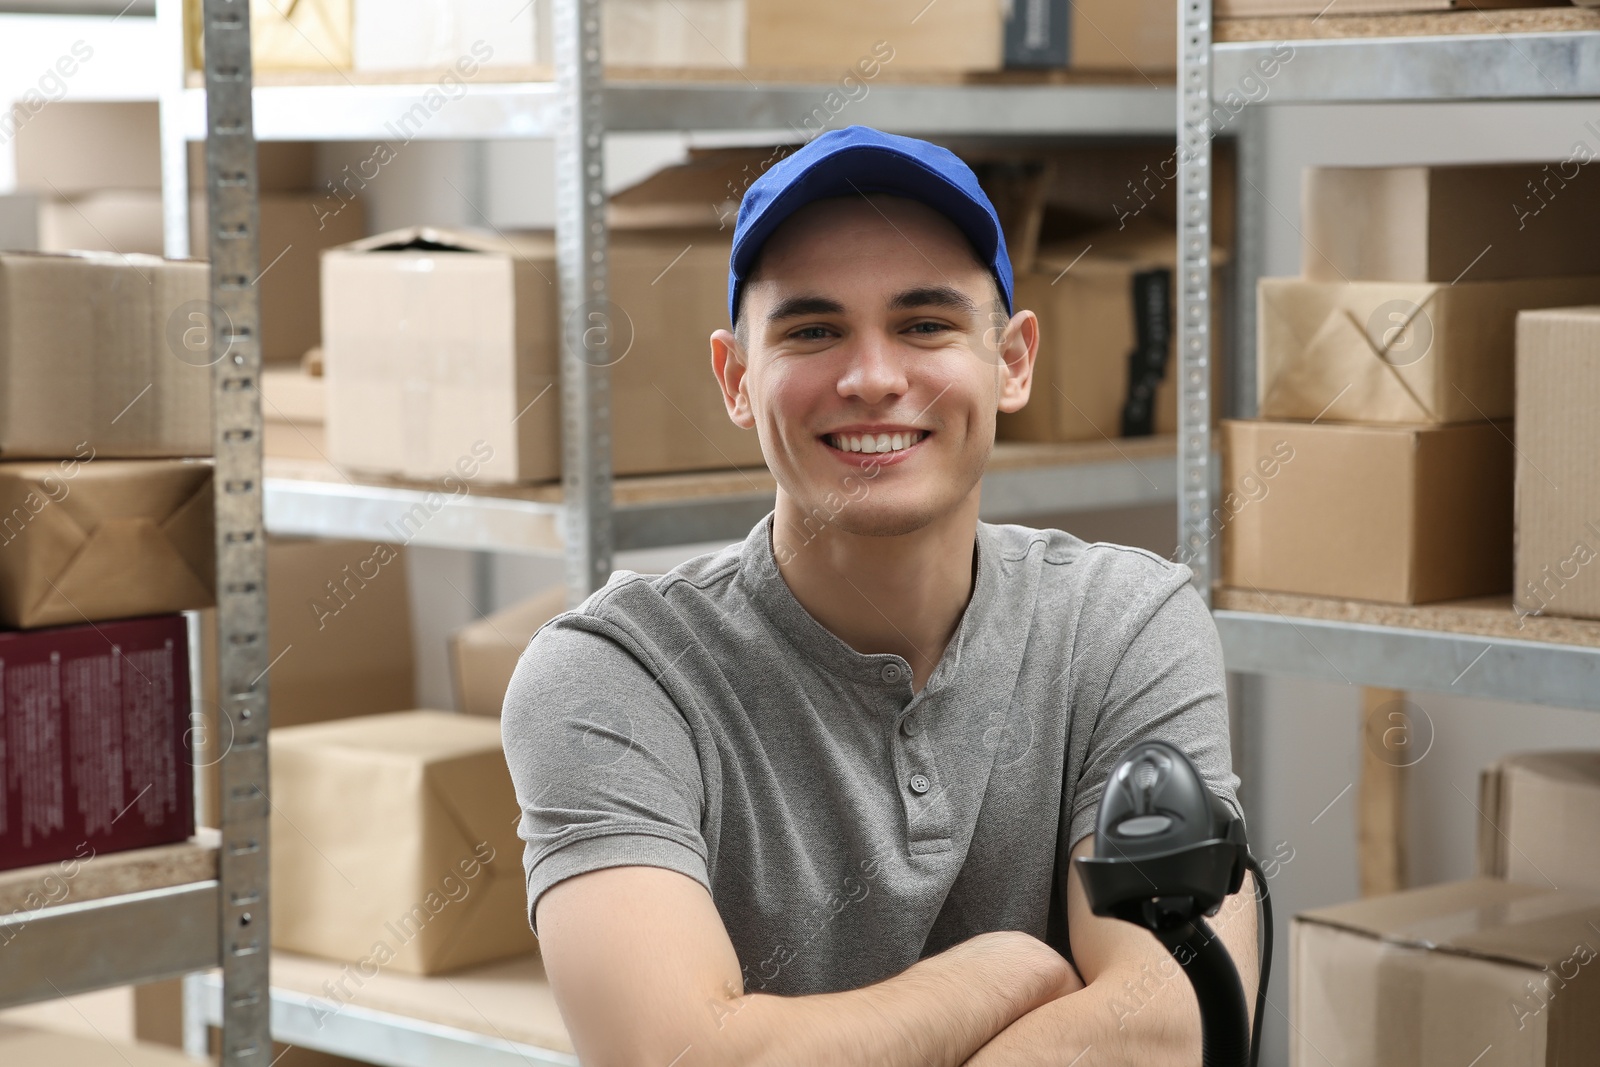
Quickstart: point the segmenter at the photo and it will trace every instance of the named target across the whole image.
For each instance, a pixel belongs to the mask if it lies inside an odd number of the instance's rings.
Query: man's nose
[[[870,332],[860,334],[848,354],[848,362],[837,386],[841,396],[858,397],[869,404],[877,402],[888,396],[905,394],[909,389],[903,357],[892,339],[880,333]]]

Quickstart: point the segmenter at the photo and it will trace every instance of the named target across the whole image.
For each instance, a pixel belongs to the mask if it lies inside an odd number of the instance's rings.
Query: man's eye
[[[803,327],[791,333],[790,337],[795,340],[804,341],[817,341],[825,339],[828,331],[824,326]]]
[[[935,333],[947,331],[950,327],[943,323],[931,321],[914,324],[910,329],[914,332],[930,335]]]

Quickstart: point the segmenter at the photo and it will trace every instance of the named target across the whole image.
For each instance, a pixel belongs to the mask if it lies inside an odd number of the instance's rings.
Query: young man
[[[585,1067],[776,1064],[953,1065],[1094,1064],[1199,1064],[1199,1017],[1188,981],[1148,932],[1090,914],[1074,871],[1064,912],[1053,879],[1060,856],[1088,854],[1102,785],[1119,757],[1142,738],[1178,744],[1236,811],[1219,639],[1186,569],[1145,551],[978,519],[980,480],[993,444],[996,413],[1026,404],[1039,337],[1036,315],[1013,308],[1009,260],[994,209],[960,159],[929,143],[853,126],[825,134],[769,168],[744,194],[730,263],[729,330],[711,335],[711,362],[731,420],[755,431],[778,484],[775,508],[742,542],[652,577],[621,571],[579,607],[545,624],[523,655],[504,703],[503,736],[520,803],[530,915],[559,1008]],[[1249,882],[1215,919],[1253,998],[1256,972],[1254,900]]]

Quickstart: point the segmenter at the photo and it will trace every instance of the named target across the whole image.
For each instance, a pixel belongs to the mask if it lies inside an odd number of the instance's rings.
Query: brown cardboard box
[[[1517,404],[1516,550],[1514,604],[1519,615],[1542,613],[1600,618],[1600,499],[1600,306],[1524,312],[1518,315],[1516,352]]]
[[[340,71],[352,69],[352,0],[299,0],[288,4],[253,4],[250,10],[251,63],[255,71]],[[203,68],[203,31],[200,0],[184,0],[186,66],[197,71]]]
[[[185,841],[194,833],[188,643],[185,619],[179,614],[19,632],[0,631],[0,675],[4,681],[6,744],[0,747],[0,831],[0,870],[60,863],[63,870],[100,854]]]
[[[602,28],[602,50],[607,66],[664,68],[683,67],[716,68],[739,68],[746,65],[747,28],[745,0],[603,0],[601,6]]]
[[[1600,751],[1553,751],[1511,755],[1483,770],[1479,781],[1478,873],[1536,886],[1600,893]]]
[[[324,378],[307,373],[298,366],[274,366],[264,368],[261,374],[261,388],[263,415],[263,450],[265,456],[327,462],[326,421],[326,383]]]
[[[209,275],[204,264],[96,253],[65,255],[0,253],[0,455],[7,458],[201,456],[212,452],[210,408],[211,371],[204,359],[184,348],[189,316],[203,313]]]
[[[373,237],[323,254],[324,346],[327,357],[329,459],[357,470],[436,480],[473,455],[482,462],[474,477],[486,483],[549,480],[560,476],[559,318],[553,236],[547,233],[500,235],[413,228]],[[609,258],[610,307],[591,311],[591,322],[609,313],[613,472],[623,474],[754,466],[763,463],[758,437],[730,422],[710,367],[708,337],[726,324],[727,235],[708,229],[612,232]]]
[[[1581,187],[1565,188],[1579,173],[1579,163],[1388,167],[1307,167],[1302,174],[1302,275],[1309,280],[1434,282],[1477,281],[1600,273],[1600,242],[1573,240],[1573,234],[1600,232],[1600,198]]]
[[[443,71],[452,68],[462,77],[472,77],[481,66],[526,68],[535,62],[539,12],[532,0],[350,0],[352,33],[351,58],[355,71]],[[447,95],[454,89],[448,81],[441,87]],[[437,81],[437,73],[426,80]]]
[[[84,250],[161,256],[164,252],[163,209],[160,191],[112,189],[80,193],[68,199],[41,198],[38,204],[37,249],[53,253]],[[202,247],[193,258],[203,258],[205,253]]]
[[[1511,582],[1512,452],[1510,423],[1469,423],[1446,426],[1368,426],[1288,422],[1223,420],[1223,493],[1215,520],[1223,529],[1223,581],[1229,586],[1406,604],[1506,593]],[[1259,465],[1264,456],[1279,461],[1275,474]]]
[[[1515,314],[1522,309],[1600,302],[1600,275],[1503,281],[1423,282],[1321,282],[1292,278],[1261,278],[1258,290],[1258,393],[1260,417],[1276,419],[1315,419],[1372,423],[1447,423],[1511,417],[1513,410]]]
[[[84,102],[61,100],[49,104],[18,126],[15,139],[16,151],[17,188],[60,197],[107,189],[161,191],[159,108],[155,102]]]
[[[1552,6],[1552,0],[1338,0],[1332,11],[1337,14],[1346,15],[1453,10],[1488,10],[1510,8]],[[1216,0],[1215,16],[1219,18],[1302,15],[1319,16],[1331,10],[1329,0]]]
[[[1428,887],[1319,909],[1297,915],[1292,927],[1290,999],[1291,1066],[1306,1067],[1461,1067],[1468,1064],[1556,1065],[1590,1063],[1600,1042],[1600,969],[1593,962],[1600,949],[1600,898],[1483,879]]]
[[[464,713],[499,717],[506,691],[521,654],[540,627],[567,609],[565,586],[560,586],[484,617],[456,631],[450,639],[452,673],[458,710]]]
[[[1159,72],[1174,71],[1177,66],[1177,17],[1170,0],[1073,0],[1068,34],[1069,68],[1080,70]]]
[[[1111,439],[1121,436],[1123,410],[1129,391],[1129,357],[1137,345],[1133,282],[1138,273],[1157,269],[1170,272],[1168,370],[1156,392],[1154,429],[1159,435],[1177,432],[1176,313],[1176,234],[1151,219],[1139,219],[1124,228],[1095,231],[1075,240],[1040,247],[1033,269],[1016,276],[1013,307],[1033,310],[1039,317],[1041,335],[1029,401],[1021,411],[997,415],[997,440],[1059,442]],[[1213,409],[1220,412],[1220,361],[1213,360]],[[1221,300],[1214,307],[1213,336],[1220,336]],[[1213,286],[1220,285],[1220,272],[1213,272]],[[1214,250],[1214,262],[1222,262],[1221,250]]]
[[[856,65],[864,60],[873,68],[880,64],[897,72],[986,71],[1002,69],[1003,60],[1004,0],[942,0],[930,6],[926,0],[878,0],[870,5],[850,0],[821,0],[799,5],[790,0],[748,0],[749,64],[752,68],[797,68],[868,72]]]
[[[270,734],[273,798],[272,935],[273,947],[411,974],[438,973],[533,950],[537,946],[527,922],[520,844],[514,823],[518,808],[495,720],[436,711],[409,711],[273,730]]]
[[[205,608],[214,604],[213,464],[208,460],[108,460],[84,454],[77,460],[0,462],[0,626],[30,628]]]

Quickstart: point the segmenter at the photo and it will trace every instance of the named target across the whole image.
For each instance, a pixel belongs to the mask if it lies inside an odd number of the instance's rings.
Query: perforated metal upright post
[[[556,146],[557,261],[562,321],[561,380],[563,451],[563,489],[568,598],[572,607],[605,582],[612,569],[612,484],[609,370],[614,332],[619,326],[632,333],[625,311],[613,307],[607,298],[607,241],[603,176],[604,139],[599,0],[554,0],[553,37],[560,109]]]
[[[1210,606],[1214,555],[1211,525],[1211,247],[1212,243],[1211,46],[1211,0],[1182,0],[1179,12],[1180,53],[1179,60],[1179,273],[1178,364],[1180,373],[1178,522],[1179,556],[1193,569],[1195,584],[1206,604]]]
[[[258,269],[258,182],[252,106],[249,0],[203,0],[207,116],[206,177],[209,228],[210,306],[201,312],[209,336],[213,378],[213,420],[219,674],[220,820],[219,907],[222,990],[222,1064],[226,1067],[266,1067],[272,1060],[268,996],[268,876],[267,647],[262,475]]]

